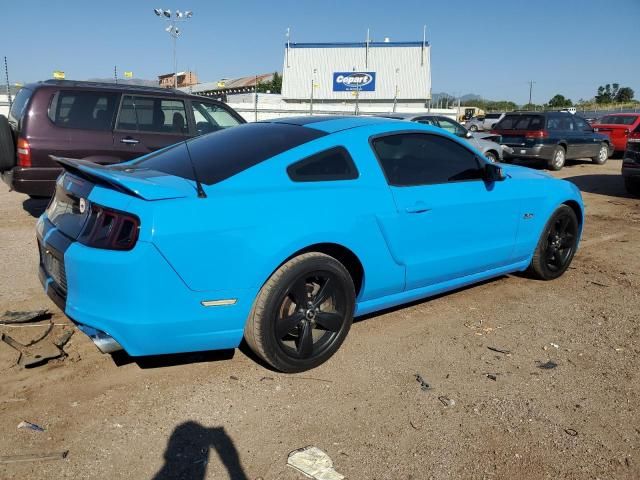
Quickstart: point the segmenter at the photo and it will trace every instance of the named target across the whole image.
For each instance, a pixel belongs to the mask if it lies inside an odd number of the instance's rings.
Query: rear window
[[[49,118],[56,126],[75,129],[107,131],[111,129],[119,94],[106,92],[72,91],[59,91],[54,96],[48,111]]]
[[[194,180],[193,171],[187,155],[190,155],[201,182],[208,185],[215,184],[285,151],[326,135],[327,134],[315,129],[293,125],[274,123],[251,123],[223,130],[182,142],[170,148],[144,157],[132,165],[138,168],[146,168]]]
[[[638,117],[634,116],[614,115],[609,115],[602,117],[599,121],[599,123],[604,124],[611,124],[630,125],[634,124]]]
[[[16,127],[23,116],[27,104],[33,93],[33,91],[29,89],[25,88],[21,88],[18,92],[13,100],[12,106],[8,118]]]
[[[499,122],[494,127],[494,129],[503,130],[542,130],[544,126],[544,117],[541,115],[526,115],[507,115]]]
[[[490,119],[495,119],[499,118],[502,114],[498,113],[488,113],[485,118]]]

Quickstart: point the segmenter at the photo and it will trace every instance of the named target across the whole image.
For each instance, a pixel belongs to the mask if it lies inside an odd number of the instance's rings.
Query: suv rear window
[[[632,124],[639,118],[635,116],[613,115],[608,115],[601,118],[598,123],[606,124],[634,125]]]
[[[499,118],[502,114],[500,113],[490,113],[486,114],[485,118],[490,119],[495,119]]]
[[[527,114],[521,115],[511,115],[507,114],[504,118],[495,125],[493,129],[502,130],[542,130],[544,127],[544,116],[540,115],[531,115]]]
[[[29,89],[25,88],[21,88],[18,92],[13,100],[12,106],[9,115],[8,119],[17,127],[17,126],[23,115],[27,104],[33,93],[33,91]]]
[[[327,134],[317,129],[288,124],[272,123],[250,123],[212,133],[179,143],[172,147],[144,157],[132,164],[133,168],[142,167],[189,179],[194,181],[193,171],[189,158],[189,154],[200,181],[205,184],[211,185],[224,180],[285,151],[324,136]]]
[[[75,129],[106,131],[111,129],[118,98],[118,94],[107,92],[73,91],[59,91],[54,96],[48,111],[49,118],[56,126]]]

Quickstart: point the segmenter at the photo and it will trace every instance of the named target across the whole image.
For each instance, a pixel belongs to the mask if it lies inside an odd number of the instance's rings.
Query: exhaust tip
[[[92,340],[101,353],[108,354],[123,350],[123,347],[111,336],[104,332],[89,326],[78,324],[78,328]]]

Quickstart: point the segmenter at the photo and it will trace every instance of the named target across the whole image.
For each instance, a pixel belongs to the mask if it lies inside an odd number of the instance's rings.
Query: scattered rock
[[[39,309],[41,310],[27,311],[7,311],[0,318],[0,324],[11,324],[24,323],[43,320],[51,318],[52,315],[49,313],[47,309]]]

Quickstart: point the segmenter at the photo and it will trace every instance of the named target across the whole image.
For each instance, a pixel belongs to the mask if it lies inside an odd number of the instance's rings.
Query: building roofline
[[[328,43],[285,43],[285,47],[294,48],[366,48],[367,42],[332,42]],[[417,41],[408,41],[404,42],[368,42],[368,43],[369,48],[385,47],[415,47],[430,46],[429,42]]]

